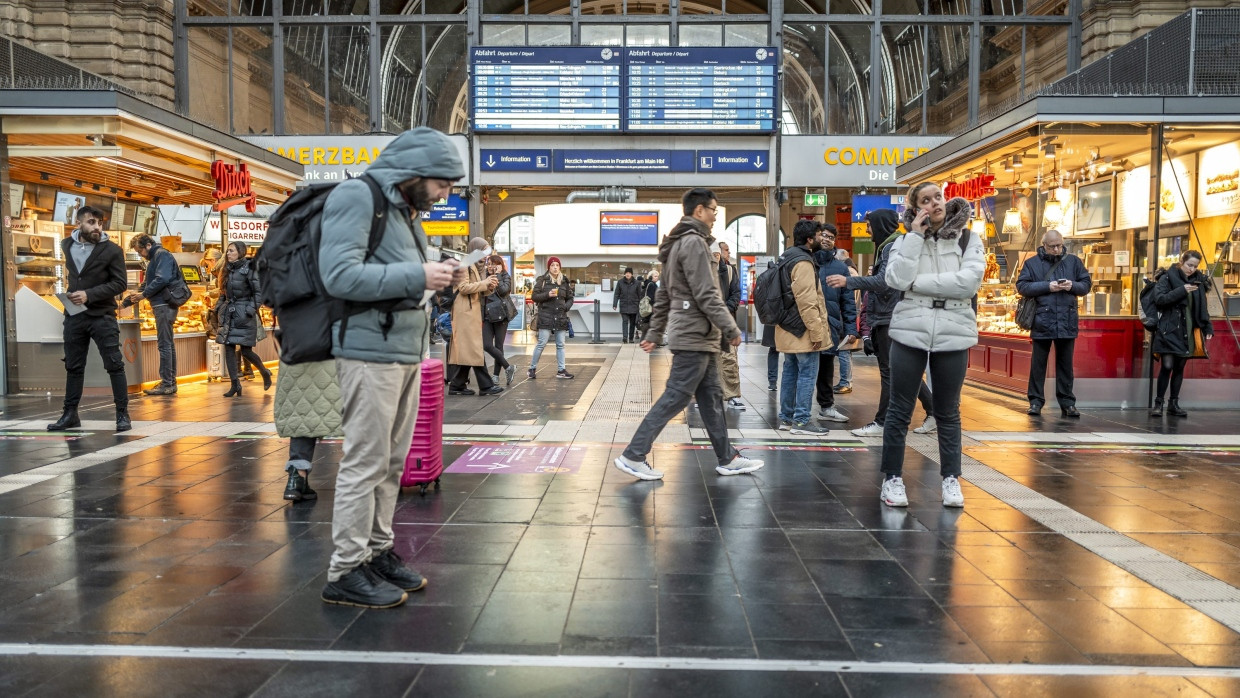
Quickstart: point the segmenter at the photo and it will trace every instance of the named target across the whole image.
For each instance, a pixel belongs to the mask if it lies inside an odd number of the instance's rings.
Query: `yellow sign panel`
[[[865,222],[853,222],[851,226],[851,230],[853,238],[862,237],[869,237],[869,233]]]
[[[427,236],[469,236],[469,223],[466,221],[423,221],[421,225],[424,231]]]

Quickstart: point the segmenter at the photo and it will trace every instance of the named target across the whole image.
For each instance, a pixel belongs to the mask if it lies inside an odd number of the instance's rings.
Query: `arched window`
[[[495,229],[493,235],[493,247],[497,253],[511,253],[516,258],[526,254],[534,245],[534,216],[527,214],[517,214],[502,221]]]
[[[738,217],[729,223],[725,230],[724,239],[728,241],[735,241],[736,254],[741,255],[768,254],[766,242],[767,234],[767,217],[757,214],[747,214]],[[781,230],[781,240],[783,235]]]

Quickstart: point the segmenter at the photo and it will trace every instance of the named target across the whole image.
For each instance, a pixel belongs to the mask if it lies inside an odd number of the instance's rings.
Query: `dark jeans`
[[[239,381],[239,354],[245,358],[264,375],[268,375],[269,371],[263,366],[263,362],[251,346],[247,346],[232,344],[224,344],[225,359],[230,381],[234,383]]]
[[[158,352],[160,361],[159,366],[160,386],[176,388],[177,368],[173,326],[179,310],[166,305],[158,305],[153,307],[153,312],[156,324]]]
[[[317,437],[290,437],[288,461],[286,468],[293,468],[303,471],[311,471],[313,458],[318,439]]]
[[[93,316],[83,312],[75,315],[65,317],[63,327],[64,359],[66,371],[66,391],[63,405],[65,409],[75,409],[80,403],[84,386],[84,376],[87,363],[89,346],[93,339],[108,374],[116,408],[126,408],[128,403],[127,383],[119,339],[119,327],[114,315]]]
[[[871,328],[871,338],[880,373],[880,394],[877,412],[873,421],[880,425],[884,425],[889,406],[891,381],[890,370],[890,356],[891,342],[888,325],[881,325]],[[933,413],[932,396],[930,389],[922,379],[916,396],[928,416]]]
[[[919,384],[928,360],[933,386],[933,415],[936,419],[940,458],[940,473],[943,477],[961,475],[961,421],[959,408],[961,391],[967,367],[968,351],[930,352],[906,346],[892,340],[890,357],[891,385],[890,407],[884,425],[881,471],[886,474],[901,475],[905,454],[905,442]]]
[[[450,385],[451,390],[462,390],[467,388],[471,367],[477,380],[479,390],[483,391],[491,389],[495,384],[485,366],[449,365]]]
[[[1059,339],[1032,339],[1033,346],[1027,395],[1030,403],[1045,404],[1044,387],[1050,351],[1053,343],[1056,356],[1056,397],[1061,408],[1075,405],[1076,401],[1073,392],[1073,358],[1075,338]]]
[[[636,461],[643,461],[650,451],[654,441],[672,418],[681,413],[696,396],[700,413],[719,464],[729,464],[738,453],[730,444],[723,409],[723,395],[717,367],[718,354],[710,352],[674,351],[672,364],[664,392],[647,414],[637,429],[633,438],[623,453],[624,457]]]
[[[1170,400],[1178,400],[1184,377],[1184,372],[1188,359],[1185,357],[1163,354],[1161,358],[1161,367],[1157,381],[1157,399],[1162,400],[1167,392],[1168,385],[1170,385]]]
[[[622,338],[627,341],[632,342],[634,339],[637,323],[637,313],[621,313],[622,323]]]
[[[506,359],[504,353],[504,343],[507,331],[507,322],[484,322],[482,328],[483,350],[495,360],[494,373],[498,377],[501,368],[505,369],[509,367],[509,363]]]
[[[833,390],[834,384],[835,355],[819,353],[819,368],[816,381],[817,404],[824,410],[834,406],[834,394]]]
[[[779,372],[779,352],[773,347],[768,348],[767,365],[768,383],[772,386],[777,385]]]

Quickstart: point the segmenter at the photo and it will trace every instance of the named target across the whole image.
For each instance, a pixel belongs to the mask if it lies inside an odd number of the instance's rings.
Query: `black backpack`
[[[754,304],[761,324],[776,326],[782,318],[785,309],[784,300],[784,292],[779,264],[769,268],[756,278],[754,290]]]
[[[1156,271],[1153,279],[1146,278],[1142,279],[1144,285],[1139,294],[1139,318],[1145,329],[1151,332],[1157,332],[1159,312],[1155,303],[1153,291],[1159,279],[1165,271],[1160,269]]]
[[[321,219],[325,201],[337,183],[322,183],[299,189],[277,209],[270,219],[266,238],[255,257],[255,267],[263,281],[261,302],[274,310],[279,326],[275,331],[281,359],[286,365],[332,359],[332,325],[340,320],[339,341],[342,345],[349,317],[373,309],[385,311],[387,315],[381,326],[385,339],[394,322],[394,311],[418,308],[418,302],[407,298],[365,302],[353,302],[335,298],[327,293],[319,272],[319,246],[322,234]],[[374,178],[362,174],[360,178],[369,187],[373,200],[373,215],[364,262],[372,257],[383,239],[387,210],[387,201]]]

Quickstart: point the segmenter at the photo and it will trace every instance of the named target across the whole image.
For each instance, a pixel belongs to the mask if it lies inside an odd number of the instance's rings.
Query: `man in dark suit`
[[[116,430],[120,432],[132,429],[127,409],[128,397],[124,363],[120,348],[120,335],[116,317],[116,297],[126,289],[127,282],[123,250],[103,232],[103,212],[91,206],[83,206],[76,211],[77,229],[60,243],[68,272],[68,301],[78,312],[71,314],[69,305],[65,309],[63,336],[67,378],[63,414],[57,422],[48,425],[48,431],[60,431],[81,426],[77,408],[82,396],[89,344],[93,338],[109,376],[116,410]]]

